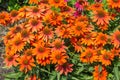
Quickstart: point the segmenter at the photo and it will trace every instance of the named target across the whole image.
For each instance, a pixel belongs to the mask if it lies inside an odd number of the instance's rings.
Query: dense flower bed
[[[39,0],[41,1],[35,0],[29,0],[30,6],[24,6],[18,10],[13,10],[9,13],[5,12],[0,12],[0,24],[6,27],[11,25],[8,32],[4,38],[4,43],[6,47],[5,50],[6,52],[4,56],[5,60],[6,66],[10,68],[11,67],[15,70],[16,76],[12,77],[7,75],[7,78],[15,78],[15,80],[72,80],[120,80],[119,76],[120,50],[120,0],[97,0],[93,1],[81,0]]]

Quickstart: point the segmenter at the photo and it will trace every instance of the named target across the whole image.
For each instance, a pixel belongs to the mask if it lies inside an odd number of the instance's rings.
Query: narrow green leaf
[[[120,80],[119,73],[118,66],[114,66],[113,70],[115,78],[115,80]]]

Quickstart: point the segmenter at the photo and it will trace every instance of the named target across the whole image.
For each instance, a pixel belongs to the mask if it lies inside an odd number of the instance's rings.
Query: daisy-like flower
[[[8,13],[3,11],[3,12],[0,13],[0,24],[5,25],[7,25],[9,23],[10,19],[10,17]]]
[[[36,19],[30,19],[27,25],[26,26],[27,29],[33,32],[40,31],[38,30],[42,29],[43,25],[41,21]]]
[[[12,41],[12,48],[14,52],[21,51],[22,51],[23,47],[24,49],[25,43],[22,38],[21,38],[19,34],[17,35],[16,35]]]
[[[39,42],[35,44],[34,53],[35,56],[36,54],[36,58],[40,59],[44,59],[49,56],[50,52],[50,48],[45,47],[45,43],[43,42]]]
[[[92,18],[94,23],[95,21],[97,25],[101,25],[100,24],[102,25],[105,24],[109,24],[110,18],[109,14],[107,14],[109,13],[102,9],[98,9],[100,10],[93,11],[93,17]]]
[[[44,59],[38,58],[36,59],[38,64],[40,64],[42,66],[47,66],[45,65],[50,64],[50,56],[46,57]]]
[[[8,30],[11,30],[9,32],[13,38],[17,33],[18,33],[22,31],[22,26],[20,25],[16,25]]]
[[[61,65],[67,62],[67,60],[66,60],[68,57],[66,53],[65,52],[61,52],[56,51],[52,52],[52,54],[50,56],[50,60],[51,60],[53,64],[57,64],[56,63]]]
[[[19,18],[18,14],[19,16],[19,14],[17,10],[12,10],[10,13],[11,22],[13,23],[14,22],[18,20]]]
[[[52,29],[47,26],[45,26],[39,33],[39,35],[40,33],[39,38],[41,38],[46,41],[48,41],[48,40],[53,38],[53,33]]]
[[[23,41],[28,42],[33,41],[34,37],[34,36],[29,30],[25,29],[23,30],[19,33],[21,37],[23,40]]]
[[[51,49],[51,52],[57,51],[60,52],[67,52],[65,50],[66,46],[64,45],[64,41],[63,41],[59,39],[55,39],[54,43],[53,41],[51,45],[54,47]]]
[[[64,0],[48,0],[49,4],[52,6],[58,7],[66,3]]]
[[[18,63],[20,66],[20,71],[22,71],[26,73],[27,72],[33,69],[31,68],[34,67],[35,67],[34,60],[31,56],[21,55],[23,56],[21,56],[17,59]]]
[[[9,67],[9,68],[13,66],[17,66],[17,64],[16,60],[18,57],[18,55],[16,54],[10,53],[6,53],[5,56],[5,60],[4,61],[7,67]]]
[[[70,25],[66,24],[68,25],[64,25],[58,26],[55,31],[55,33],[59,36],[57,37],[66,38],[71,38],[72,37],[72,33]]]
[[[103,4],[101,3],[95,3],[91,5],[90,5],[89,9],[93,11],[95,11],[99,9],[103,9],[102,6],[103,8]]]
[[[107,80],[107,74],[108,74],[106,69],[104,68],[106,67],[101,66],[102,68],[101,72],[100,69],[100,65],[96,66],[94,68],[95,71],[93,72],[94,80]]]
[[[29,12],[29,7],[27,6],[22,6],[24,7],[20,8],[18,12],[19,12],[19,18],[26,18],[26,16]]]
[[[4,41],[4,44],[7,45],[13,38],[13,37],[9,32],[3,37]]]
[[[82,22],[79,22],[77,21],[74,26],[72,26],[73,35],[78,36],[80,36],[84,34],[85,31],[86,33],[86,27],[87,25]]]
[[[32,3],[38,4],[39,0],[29,0],[29,4],[34,4]]]
[[[108,5],[112,8],[120,8],[120,0],[106,0],[108,1]]]
[[[102,45],[103,46],[107,43],[108,39],[108,35],[103,33],[98,33],[97,38],[96,36],[95,44],[98,45]]]
[[[28,17],[37,18],[35,17],[40,18],[43,14],[42,15],[41,11],[42,13],[41,8],[39,5],[38,7],[34,6],[33,7],[29,7],[28,9],[29,13],[27,13],[27,17]]]
[[[84,53],[83,51],[80,55],[80,60],[83,62],[88,63],[92,63],[97,60],[97,58],[96,51],[92,49],[88,48],[87,48]]]
[[[89,45],[87,46],[93,45],[95,40],[96,34],[96,32],[87,32],[89,33],[85,33],[84,37],[81,39],[82,43],[82,44]]]
[[[74,70],[72,68],[73,64],[65,63],[61,65],[59,64],[58,64],[54,67],[56,67],[55,70],[59,72],[61,73],[59,74],[65,74],[66,75]]]
[[[115,31],[112,35],[112,40],[113,44],[117,49],[120,45],[120,31],[116,30],[118,31]]]
[[[114,54],[113,54],[109,51],[103,50],[102,49],[101,54],[99,58],[100,62],[102,62],[102,64],[106,66],[110,65],[112,60],[113,60],[114,56]]]

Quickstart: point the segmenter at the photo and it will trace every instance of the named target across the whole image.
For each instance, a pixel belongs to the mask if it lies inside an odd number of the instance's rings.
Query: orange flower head
[[[4,44],[6,45],[13,39],[12,35],[8,32],[3,38],[4,40]]]
[[[50,52],[50,48],[45,47],[45,44],[43,43],[37,43],[39,44],[35,44],[34,53],[35,56],[36,54],[36,58],[43,59],[44,59],[49,56]]]
[[[95,71],[93,72],[94,80],[107,80],[107,74],[108,74],[106,69],[104,69],[106,68],[101,66],[102,68],[101,72],[100,69],[100,65],[94,67]]]
[[[25,43],[22,38],[21,38],[19,34],[17,35],[16,35],[12,41],[12,48],[14,52],[20,51],[18,52],[22,51],[23,47],[24,49]]]
[[[51,53],[53,54],[50,55],[50,58],[53,64],[57,64],[56,63],[61,65],[65,63],[66,62],[68,61],[66,60],[68,57],[65,52],[61,52],[55,51]]]
[[[5,61],[6,66],[10,68],[10,67],[14,66],[18,66],[17,65],[16,59],[18,58],[18,55],[17,54],[7,53],[6,52],[4,63]]]
[[[52,44],[53,47],[51,52],[57,51],[62,52],[67,52],[65,50],[66,46],[64,46],[64,41],[63,41],[59,39],[55,39],[55,40]]]
[[[75,42],[73,42],[73,45],[75,49],[77,52],[81,52],[83,49],[82,43],[80,39]]]
[[[60,74],[65,74],[66,75],[74,70],[72,68],[73,64],[65,63],[61,65],[57,64],[55,70],[60,72]]]
[[[99,10],[93,11],[94,16],[93,17],[93,22],[96,22],[97,25],[101,25],[100,24],[102,25],[105,24],[109,24],[110,18],[109,14],[107,14],[109,13],[102,9]]]
[[[48,40],[53,38],[53,32],[50,28],[46,26],[47,27],[45,27],[41,30],[39,34],[40,34],[39,37],[40,38],[41,38],[46,41],[48,41]]]
[[[7,21],[10,21],[10,17],[8,13],[3,11],[3,12],[0,13],[0,24],[5,25],[6,25],[10,22]]]
[[[65,2],[64,0],[48,0],[49,4],[52,6],[58,7],[66,3]]]
[[[100,9],[102,9],[103,6],[102,3],[95,3],[93,4],[88,8],[93,11]]]
[[[96,36],[95,44],[98,45],[102,45],[103,46],[107,43],[108,39],[108,35],[103,33],[98,33],[97,38]]]
[[[84,53],[83,51],[80,56],[80,60],[83,62],[88,63],[94,63],[92,62],[96,61],[97,58],[96,51],[92,49],[87,48]]]
[[[110,65],[112,60],[113,60],[114,56],[115,55],[110,52],[105,50],[102,50],[101,53],[99,60],[100,58],[100,62],[102,62],[102,64],[106,66]]]
[[[112,40],[113,44],[117,49],[120,45],[120,31],[115,31],[112,36]]]
[[[29,56],[33,56],[34,52],[32,51],[35,50],[31,48],[24,51],[25,56],[26,55]]]
[[[120,8],[120,0],[106,0],[108,1],[108,5],[112,8]]]
[[[73,35],[77,36],[81,36],[85,33],[83,32],[86,32],[86,27],[87,25],[82,22],[78,22],[78,21],[74,24],[76,25],[71,27],[73,28],[71,30],[73,31]]]
[[[34,67],[35,67],[34,60],[31,56],[21,55],[23,56],[21,56],[17,59],[18,63],[20,66],[20,71],[24,71],[25,73],[33,69],[31,68]]]
[[[19,14],[17,10],[14,10],[10,12],[10,16],[12,20],[11,22],[13,23],[14,22],[18,20],[19,18],[18,14],[19,16]]]
[[[27,25],[26,24],[27,29],[33,32],[36,32],[40,30],[41,28],[42,30],[43,25],[41,21],[36,19],[30,19]]]

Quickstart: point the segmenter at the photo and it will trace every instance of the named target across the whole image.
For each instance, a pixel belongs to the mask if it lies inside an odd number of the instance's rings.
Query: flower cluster
[[[108,6],[107,7],[103,4],[101,0],[99,1],[96,0],[92,5],[89,1],[83,0],[79,0],[75,3],[74,7],[72,7],[68,5],[69,1],[61,0],[42,0],[39,2],[36,0],[30,0],[29,3],[35,3],[38,5],[36,6],[25,6],[21,8],[17,11],[18,10],[14,10],[9,13],[3,12],[0,13],[0,24],[6,25],[8,22],[14,26],[10,27],[9,31],[4,38],[4,43],[6,47],[5,50],[6,50],[5,57],[4,55],[6,66],[11,67],[17,67],[18,69],[26,74],[33,75],[31,78],[35,78],[31,80],[36,80],[36,79],[37,72],[32,73],[33,70],[51,65],[55,68],[53,69],[61,73],[62,74],[68,75],[68,73],[71,73],[74,69],[75,64],[71,62],[71,54],[75,54],[73,55],[79,54],[79,63],[86,63],[90,65],[93,65],[94,69],[93,76],[94,76],[94,80],[107,80],[107,76],[109,72],[106,67],[110,66],[115,59],[120,57],[119,52],[120,54],[120,32],[118,28],[118,24],[116,29],[111,31],[110,26],[111,28],[111,22],[116,20],[116,19],[119,14],[118,9],[120,9],[120,0],[109,0],[106,2]],[[103,69],[99,70],[100,66]],[[70,53],[70,52],[74,52],[75,53]]]

